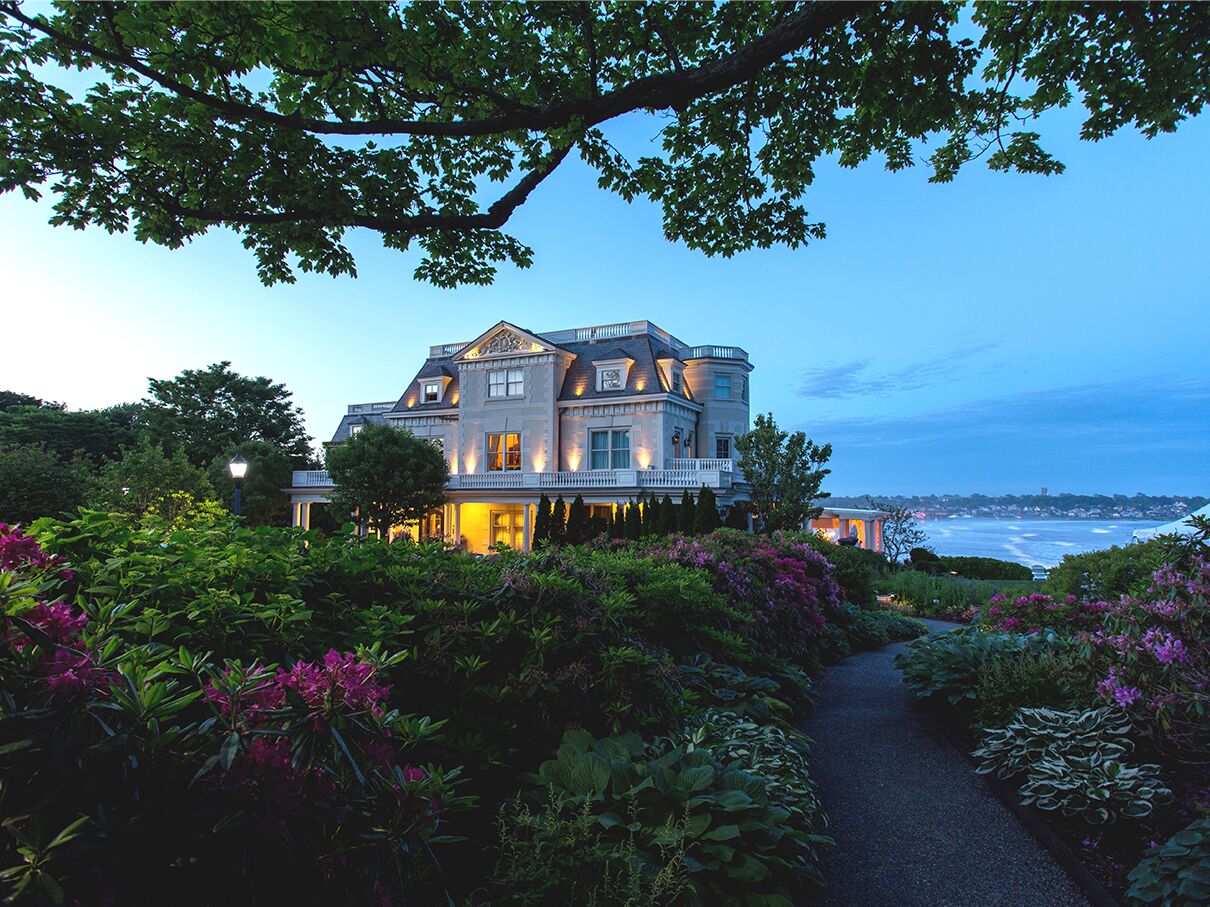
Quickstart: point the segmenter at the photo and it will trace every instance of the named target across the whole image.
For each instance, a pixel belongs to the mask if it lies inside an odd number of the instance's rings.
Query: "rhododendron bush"
[[[389,904],[432,877],[436,868],[428,855],[449,813],[467,806],[456,787],[457,772],[419,763],[435,725],[390,708],[385,676],[400,657],[375,648],[343,653],[330,651],[318,662],[297,660],[287,666],[229,662],[153,644],[132,645],[97,630],[96,614],[68,600],[74,576],[25,533],[0,525],[0,694],[0,775],[5,780],[0,806],[10,839],[0,844],[0,854],[18,845],[23,861],[5,872],[13,894],[62,903],[65,889],[96,902],[157,902],[172,890],[174,902],[221,903],[237,890],[249,899],[276,902],[293,891],[311,901],[318,891],[335,900],[361,898]]]

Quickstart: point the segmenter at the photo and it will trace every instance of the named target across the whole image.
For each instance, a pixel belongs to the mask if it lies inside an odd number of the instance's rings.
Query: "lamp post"
[[[248,468],[248,462],[238,451],[233,458],[229,461],[228,468],[234,484],[233,509],[233,514],[239,517],[241,508],[241,495],[243,482]]]

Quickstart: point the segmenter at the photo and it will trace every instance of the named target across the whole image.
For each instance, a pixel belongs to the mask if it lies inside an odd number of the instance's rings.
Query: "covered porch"
[[[856,537],[858,547],[882,553],[883,549],[882,523],[886,515],[883,511],[852,508],[825,508],[820,517],[809,521],[808,528],[833,542],[839,543],[841,539]]]

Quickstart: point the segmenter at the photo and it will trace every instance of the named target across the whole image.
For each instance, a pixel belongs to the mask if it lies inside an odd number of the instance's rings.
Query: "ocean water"
[[[1013,561],[1029,566],[1036,565],[1051,567],[1058,564],[1064,555],[1105,548],[1130,543],[1134,530],[1158,525],[1155,521],[1118,520],[1114,521],[1087,520],[1005,519],[960,518],[921,521],[921,525],[928,535],[928,544],[940,555],[990,557]]]

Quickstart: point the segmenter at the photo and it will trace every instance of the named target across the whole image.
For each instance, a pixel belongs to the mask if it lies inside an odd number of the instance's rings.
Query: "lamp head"
[[[233,458],[229,461],[228,468],[233,479],[237,481],[243,480],[248,470],[248,462],[238,451]]]

